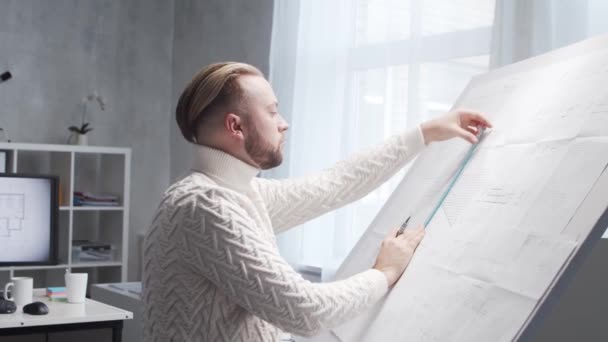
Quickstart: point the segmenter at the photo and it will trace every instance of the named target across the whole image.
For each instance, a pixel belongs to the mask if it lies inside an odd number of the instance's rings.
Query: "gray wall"
[[[249,63],[257,67],[268,77],[269,59],[273,13],[273,0],[208,0],[204,1],[190,0],[175,1],[175,23],[173,47],[173,79],[171,108],[174,109],[181,93],[186,85],[200,68],[208,64],[221,61],[236,61]],[[179,131],[172,115],[171,127],[171,181],[186,175],[191,165],[192,150]]]
[[[179,1],[157,0],[101,0],[89,1],[67,0],[0,0],[0,72],[10,69],[14,76],[11,81],[0,86],[0,126],[7,130],[14,142],[65,143],[68,136],[67,126],[80,123],[81,98],[94,91],[105,97],[107,105],[106,111],[100,111],[95,105],[89,106],[89,117],[94,130],[89,135],[90,145],[132,147],[132,153],[129,280],[140,280],[140,253],[138,241],[147,228],[163,192],[170,183],[187,172],[191,163],[191,150],[179,133],[174,118],[174,109],[181,91],[197,70],[209,63],[227,60],[248,62],[268,74],[273,8],[273,0],[189,0]]]
[[[87,1],[73,0],[0,0],[0,73],[9,68],[15,77],[0,87],[0,127],[5,127],[14,142],[51,143],[66,143],[67,126],[80,123],[81,99],[95,90],[106,98],[107,108],[103,112],[91,105],[90,120],[94,129],[89,136],[91,145],[132,147],[132,166],[129,270],[129,279],[140,278],[137,273],[138,265],[137,233],[146,229],[169,178],[169,132],[171,105],[171,67],[173,28],[173,2],[164,0],[130,0],[126,1],[104,0]]]

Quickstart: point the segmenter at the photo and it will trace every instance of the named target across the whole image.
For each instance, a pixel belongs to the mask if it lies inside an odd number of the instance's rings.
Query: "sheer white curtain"
[[[492,68],[509,64],[527,58],[600,34],[608,32],[608,1],[602,0],[578,0],[574,1],[556,0],[497,0],[491,59]]]
[[[491,63],[492,67],[498,67],[512,63],[600,34],[608,34],[608,1],[602,0],[579,0],[575,1],[553,0],[496,0],[495,21],[492,44]],[[603,237],[608,239],[608,229]]]
[[[285,163],[279,168],[262,174],[269,177],[285,177],[305,175],[322,169],[358,150],[380,142],[392,135],[448,110],[471,77],[488,70],[495,0],[308,0],[304,1],[276,0],[275,7],[270,68],[270,80],[278,96],[282,113],[290,123]],[[323,269],[324,275],[331,274],[339,265],[374,217],[403,175],[402,171],[381,187],[358,202],[312,221],[278,237],[282,254],[293,264],[317,266]]]

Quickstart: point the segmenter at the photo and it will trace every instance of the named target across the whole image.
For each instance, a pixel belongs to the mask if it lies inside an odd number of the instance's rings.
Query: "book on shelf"
[[[74,206],[119,206],[119,196],[111,194],[97,193],[76,191],[74,193]]]
[[[84,240],[72,240],[72,260],[75,262],[109,262],[115,260],[115,251],[112,244],[94,241]]]
[[[73,248],[79,249],[83,251],[93,250],[97,251],[110,250],[112,249],[112,244],[98,241],[84,240],[72,240],[72,244]]]

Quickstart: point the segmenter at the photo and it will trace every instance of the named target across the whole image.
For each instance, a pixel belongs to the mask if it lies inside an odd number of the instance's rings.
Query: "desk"
[[[97,284],[92,285],[90,290],[91,298],[111,305],[131,312],[133,313],[133,319],[125,322],[123,328],[122,333],[123,341],[132,342],[143,342],[143,304],[141,300],[141,282],[129,282],[127,283]]]
[[[33,301],[39,301],[45,303],[49,308],[49,314],[37,316],[22,313],[22,307],[18,307],[16,312],[12,314],[0,314],[0,341],[5,342],[31,342],[37,341],[52,342],[58,341],[67,342],[71,341],[104,342],[108,341],[121,342],[121,336],[123,320],[133,318],[133,313],[90,299],[86,299],[85,303],[76,304],[61,302],[51,302],[45,295],[45,289],[35,289]]]

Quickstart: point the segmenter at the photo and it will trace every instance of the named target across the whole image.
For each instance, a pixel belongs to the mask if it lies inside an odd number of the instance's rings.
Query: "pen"
[[[397,232],[396,236],[398,236],[402,234],[406,228],[411,217],[410,215],[401,226]]]

